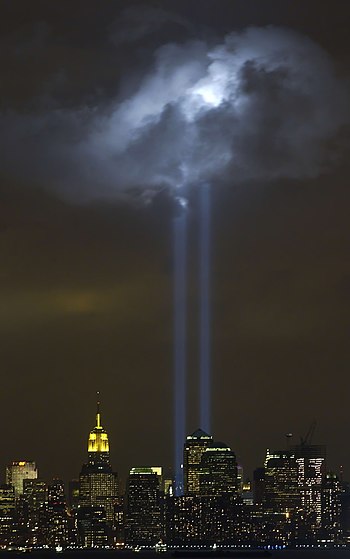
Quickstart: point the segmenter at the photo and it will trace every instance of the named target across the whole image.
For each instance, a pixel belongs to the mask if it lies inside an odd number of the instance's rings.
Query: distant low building
[[[23,495],[24,489],[23,483],[25,479],[36,479],[38,476],[38,472],[37,467],[35,462],[31,461],[14,461],[6,467],[6,484],[13,485],[15,493],[15,497],[18,498]]]

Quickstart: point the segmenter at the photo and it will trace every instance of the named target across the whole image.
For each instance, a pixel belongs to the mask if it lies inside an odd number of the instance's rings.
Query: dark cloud
[[[173,35],[177,35],[183,31],[187,34],[193,28],[187,18],[181,16],[175,12],[166,11],[161,5],[156,6],[137,4],[139,5],[133,5],[125,9],[120,16],[111,27],[111,41],[118,46],[121,44],[138,42],[157,32],[157,42],[160,42],[159,31],[166,37]]]

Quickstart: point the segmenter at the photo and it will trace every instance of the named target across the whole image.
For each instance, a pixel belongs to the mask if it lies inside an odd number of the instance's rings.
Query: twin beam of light
[[[187,293],[187,213],[185,209],[174,220],[174,337],[174,445],[175,495],[181,495],[183,491],[183,446],[186,435],[186,353],[187,321],[186,303]],[[200,306],[199,329],[199,358],[200,376],[199,387],[200,409],[200,426],[205,432],[211,433],[211,402],[210,393],[211,389],[210,374],[211,349],[210,338],[210,233],[211,226],[210,197],[210,188],[209,184],[203,184],[199,190],[199,286]]]
[[[210,396],[211,388],[210,376],[211,348],[210,340],[211,336],[210,321],[210,231],[211,227],[210,196],[210,188],[209,184],[203,184],[199,190],[199,264],[199,282],[200,286],[199,290],[200,302],[199,345],[200,389],[200,426],[207,433],[211,433],[211,400]]]
[[[186,338],[187,334],[186,321],[186,301],[187,291],[186,286],[187,264],[187,217],[186,212],[184,209],[179,216],[174,219],[174,414],[175,418],[174,433],[174,438],[175,446],[174,450],[175,490],[175,495],[181,495],[183,491],[183,471],[182,467],[183,455],[183,446],[186,434]]]

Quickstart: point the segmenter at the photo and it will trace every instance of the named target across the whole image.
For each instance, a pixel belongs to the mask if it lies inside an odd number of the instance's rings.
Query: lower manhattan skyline
[[[104,426],[99,393],[98,392],[95,423],[88,436],[85,459],[78,477],[66,484],[59,478],[48,480],[43,479],[35,461],[14,461],[6,466],[6,483],[0,485],[0,543],[4,550],[57,551],[105,548],[128,552],[144,550],[166,551],[198,549],[205,547],[212,553],[221,548],[229,549],[246,548],[246,553],[265,555],[269,549],[295,549],[308,547],[335,549],[346,548],[349,540],[350,497],[349,483],[343,480],[343,472],[335,473],[327,470],[327,446],[313,443],[315,423],[297,445],[292,443],[292,434],[286,435],[285,449],[267,449],[264,463],[255,469],[252,480],[246,480],[234,450],[224,442],[216,440],[208,433],[199,429],[187,436],[182,445],[182,465],[181,482],[176,473],[157,465],[130,468],[125,487],[111,461],[109,435]]]
[[[35,491],[45,493],[45,531],[63,510],[62,531],[69,521],[63,485],[80,477],[80,504],[70,517],[81,526],[102,522],[107,509],[109,526],[118,540],[114,514],[123,516],[128,506],[121,496],[130,489],[129,532],[138,521],[138,501],[150,492],[155,499],[155,515],[169,541],[178,542],[189,518],[214,540],[214,527],[206,524],[209,500],[216,512],[221,508],[242,527],[234,535],[230,527],[221,540],[245,542],[244,522],[266,541],[270,514],[286,515],[281,525],[271,522],[285,543],[328,540],[324,511],[336,507],[347,494],[350,477],[349,425],[350,239],[350,164],[348,155],[350,134],[349,36],[350,4],[327,0],[161,0],[76,0],[0,0],[0,360],[1,364],[0,419],[6,432],[0,463],[2,481],[4,499],[15,503],[18,526],[26,524],[22,500],[7,468],[12,462],[34,462],[40,477]],[[265,468],[267,490],[247,516],[239,478],[260,484],[258,468]],[[192,491],[185,472],[184,443],[200,440]],[[310,510],[301,471],[315,458],[317,481]],[[92,494],[101,474],[109,493],[107,506],[92,503]],[[173,482],[169,503],[153,468],[160,467]],[[103,431],[98,418],[95,426],[96,393],[100,394]],[[329,537],[331,542],[348,542],[346,529]],[[89,435],[91,449],[96,442],[99,460],[86,448]],[[165,521],[166,510],[169,518],[183,518],[178,526]],[[223,466],[225,483],[215,473]]]

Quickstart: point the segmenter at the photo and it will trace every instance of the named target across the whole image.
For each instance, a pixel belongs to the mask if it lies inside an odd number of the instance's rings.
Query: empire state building
[[[108,435],[106,431],[102,427],[101,423],[100,402],[97,402],[96,424],[92,431],[90,432],[88,440],[88,460],[90,465],[95,465],[100,468],[104,465],[110,466],[109,444]]]
[[[88,461],[82,468],[79,479],[79,507],[103,507],[107,522],[112,523],[114,516],[114,507],[118,497],[118,483],[117,474],[112,471],[112,467],[110,461],[108,434],[102,426],[101,422],[100,401],[97,402],[96,425],[89,434],[88,443]]]

